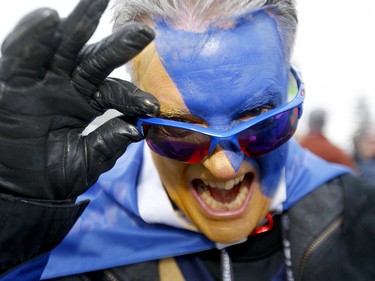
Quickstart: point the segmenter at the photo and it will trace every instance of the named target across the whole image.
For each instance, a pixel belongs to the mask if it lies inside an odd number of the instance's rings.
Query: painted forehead
[[[287,86],[288,68],[284,57],[283,48],[276,25],[273,19],[263,11],[253,13],[250,17],[237,20],[237,25],[229,29],[210,28],[205,32],[197,33],[173,29],[164,23],[160,23],[155,27],[157,36],[155,40],[156,50],[165,69],[177,87],[182,98],[192,114],[205,120],[209,123],[217,117],[224,123],[239,116],[247,111],[264,104],[270,104],[274,106],[280,105],[282,96],[286,91]]]

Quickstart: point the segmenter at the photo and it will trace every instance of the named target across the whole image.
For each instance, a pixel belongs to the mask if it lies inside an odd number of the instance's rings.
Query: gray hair
[[[256,10],[263,9],[271,15],[277,23],[281,38],[284,44],[284,48],[285,58],[289,61],[294,43],[297,26],[297,15],[295,7],[295,0],[114,0],[113,8],[113,20],[114,24],[113,28],[116,30],[127,22],[132,21],[138,21],[152,24],[156,20],[162,19],[167,22],[172,26],[178,26],[188,30],[193,30],[198,26],[206,25],[210,23],[223,21],[223,19],[234,18],[249,12]]]

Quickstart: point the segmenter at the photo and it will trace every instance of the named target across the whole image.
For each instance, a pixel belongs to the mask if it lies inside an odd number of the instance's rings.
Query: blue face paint
[[[159,23],[156,27],[156,38],[155,43],[157,52],[168,74],[174,82],[191,114],[205,121],[212,129],[225,130],[238,123],[240,118],[246,116],[246,112],[263,105],[278,106],[286,101],[289,65],[285,60],[283,46],[274,20],[263,11],[258,11],[237,20],[236,24],[230,29],[209,28],[206,32],[198,33],[173,29],[164,22]],[[285,161],[279,158],[284,152],[282,147],[268,155],[256,160],[261,173],[263,187],[267,189],[264,194],[270,194],[269,189],[273,189],[278,180]],[[229,145],[222,147],[231,162],[233,168],[237,171],[243,160],[243,154],[235,150]],[[277,155],[277,159],[272,158]]]

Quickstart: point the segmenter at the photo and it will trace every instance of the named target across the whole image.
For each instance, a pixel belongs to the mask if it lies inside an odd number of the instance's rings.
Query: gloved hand
[[[50,9],[40,9],[26,16],[15,28],[3,43],[0,64],[0,192],[28,198],[60,200],[76,197],[94,184],[100,174],[111,168],[119,156],[123,154],[129,144],[142,138],[135,126],[127,121],[139,115],[154,114],[159,110],[158,101],[152,96],[136,88],[133,84],[117,79],[106,78],[112,70],[128,61],[142,50],[154,37],[153,31],[145,25],[135,23],[129,24],[98,43],[88,46],[84,46],[95,30],[101,16],[108,4],[108,0],[82,0],[66,20],[60,19],[55,11]],[[110,120],[87,136],[80,134],[95,117],[102,114],[110,107],[122,112],[123,116]]]

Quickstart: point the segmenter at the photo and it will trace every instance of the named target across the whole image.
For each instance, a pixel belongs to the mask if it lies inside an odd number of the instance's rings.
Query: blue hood
[[[197,252],[215,247],[215,243],[207,239],[203,234],[159,224],[148,224],[140,218],[137,205],[137,185],[143,157],[143,142],[129,146],[127,151],[117,162],[114,168],[102,175],[97,183],[86,193],[78,199],[91,199],[90,204],[62,243],[52,251],[48,264],[41,278],[46,279],[92,271],[173,256]],[[287,198],[283,205],[284,210],[288,209],[306,195],[325,182],[341,174],[349,172],[347,168],[342,166],[328,163],[303,149],[292,139],[289,143],[289,152],[286,167],[286,187]]]

